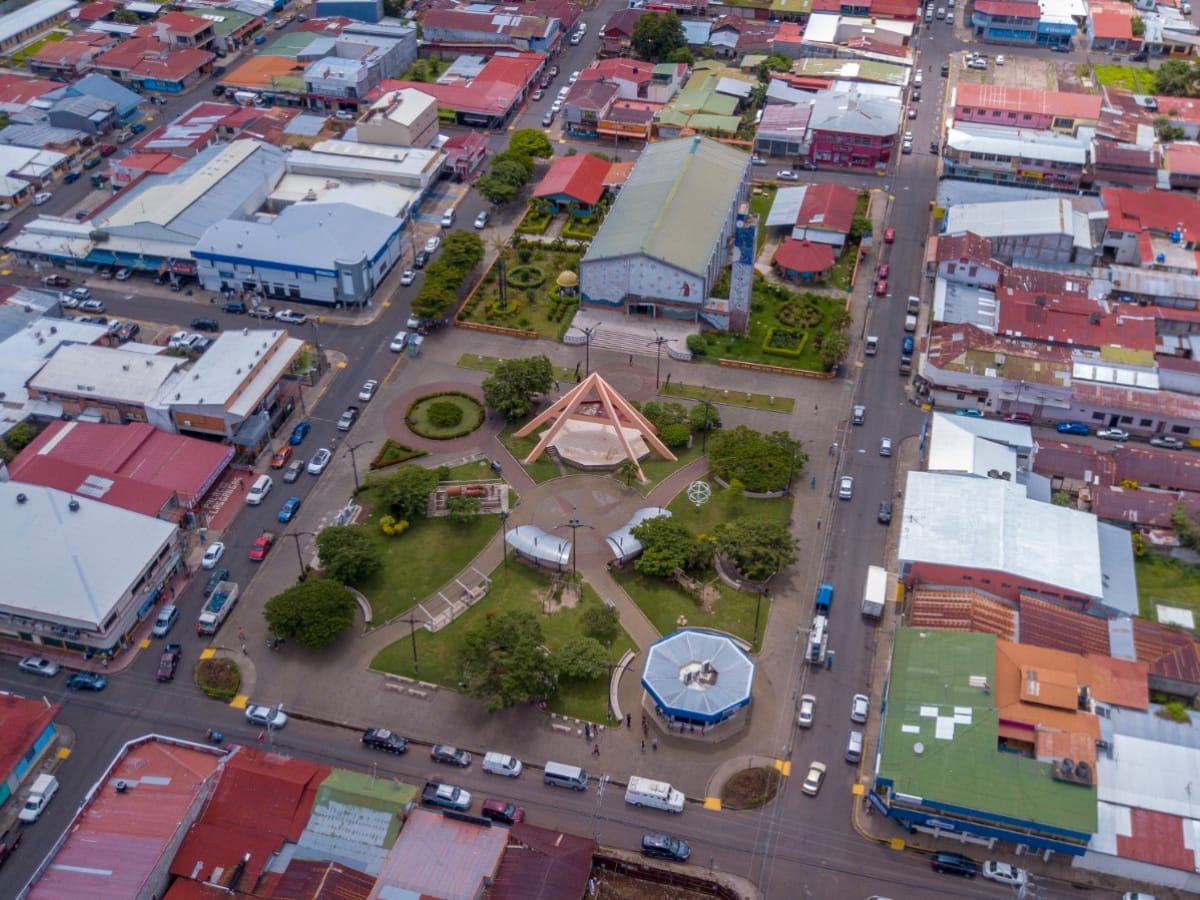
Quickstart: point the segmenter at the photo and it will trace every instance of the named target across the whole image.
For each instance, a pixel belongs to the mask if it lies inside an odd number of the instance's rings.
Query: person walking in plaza
[[[595,756],[600,756],[600,749],[597,742],[596,744],[593,744],[592,755]]]
[[[644,739],[641,742],[641,753],[644,754],[645,752],[646,747],[646,743]]]
[[[652,739],[652,749],[655,753],[656,752],[658,748],[658,743],[657,738],[653,738],[655,739]]]

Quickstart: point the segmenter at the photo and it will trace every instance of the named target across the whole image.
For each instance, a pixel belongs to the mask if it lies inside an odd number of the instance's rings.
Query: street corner
[[[249,701],[249,696],[246,694],[237,694],[229,703],[230,707],[241,710],[245,710]]]

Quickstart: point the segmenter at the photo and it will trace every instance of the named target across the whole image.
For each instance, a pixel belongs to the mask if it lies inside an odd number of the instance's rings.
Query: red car
[[[267,531],[261,534],[254,544],[249,553],[249,559],[252,561],[262,561],[272,547],[275,540],[275,533]]]
[[[101,157],[108,157],[116,153],[118,148],[113,144],[100,144],[99,151]]]
[[[889,244],[894,243],[895,239],[895,229],[890,227],[885,230],[884,235],[884,242]]]
[[[888,291],[888,281],[885,279],[881,279],[877,281],[875,288],[875,296],[885,296]]]
[[[879,265],[877,278],[886,280],[890,274],[890,265],[886,263]]]

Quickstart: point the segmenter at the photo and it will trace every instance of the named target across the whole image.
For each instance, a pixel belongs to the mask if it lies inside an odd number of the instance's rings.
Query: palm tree
[[[631,486],[632,479],[639,476],[639,466],[633,459],[625,458],[619,464],[616,471],[618,475],[623,477],[626,481],[627,486]]]

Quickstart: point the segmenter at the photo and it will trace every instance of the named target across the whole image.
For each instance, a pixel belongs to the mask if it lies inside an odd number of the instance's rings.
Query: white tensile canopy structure
[[[596,373],[592,373],[561,398],[515,433],[516,438],[527,436],[548,421],[554,420],[522,463],[529,464],[538,459],[548,446],[554,446],[561,457],[584,467],[605,468],[617,465],[625,458],[634,461],[640,482],[646,480],[639,461],[651,448],[667,460],[677,459],[658,437],[657,428]]]

